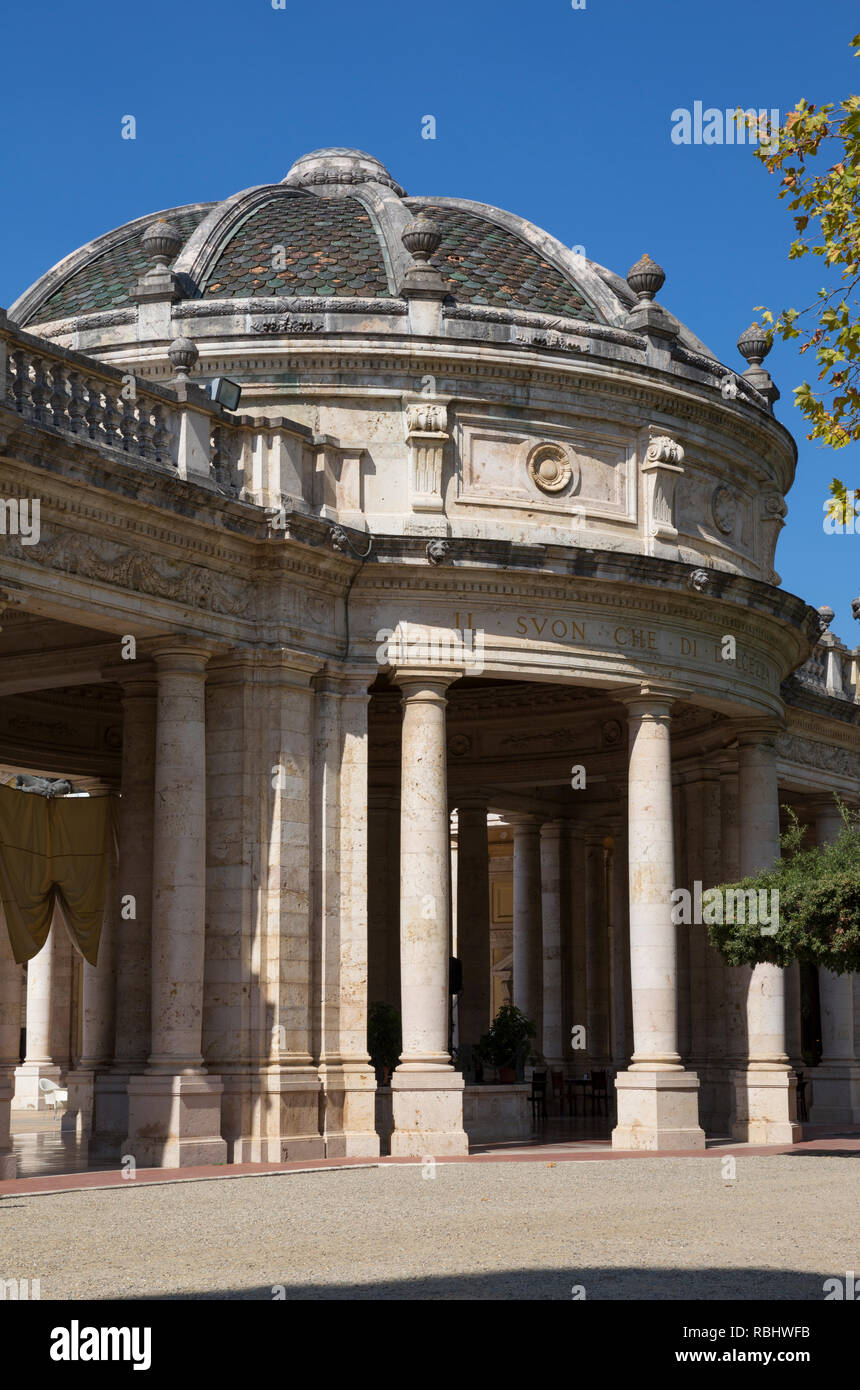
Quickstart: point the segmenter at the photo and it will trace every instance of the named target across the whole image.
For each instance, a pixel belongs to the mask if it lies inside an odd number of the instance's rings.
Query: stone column
[[[73,1066],[77,1034],[75,1025],[80,985],[79,969],[82,961],[73,944],[62,917],[58,916],[57,930],[53,932],[53,954],[51,991],[52,1005],[52,1032],[51,1053],[53,1062],[60,1068],[61,1083],[65,1088],[68,1071]]]
[[[491,1025],[491,990],[489,855],[486,802],[461,799],[458,805],[457,898],[458,949],[463,971],[463,990],[459,998],[459,1040],[461,1045],[475,1046]]]
[[[634,1053],[629,1069],[617,1075],[618,1123],[612,1134],[613,1147],[624,1149],[703,1149],[705,1138],[698,1122],[698,1077],[684,1070],[677,1048],[677,941],[670,900],[675,885],[670,728],[671,694],[647,686],[627,698],[629,733],[628,782],[628,844],[630,911],[631,990],[634,1027]]]
[[[329,674],[318,678],[316,694],[315,784],[317,793],[315,822],[314,923],[319,945],[320,967],[319,1075],[322,1086],[322,1114],[326,1156],[379,1156],[380,1144],[375,1124],[376,1083],[367,1048],[368,997],[367,882],[367,734],[368,686],[376,670],[358,678]]]
[[[811,1124],[860,1124],[860,1062],[855,1051],[854,1010],[854,987],[856,976],[852,973],[837,974],[821,967],[818,972],[822,1038],[822,1056],[820,1064],[811,1072],[812,1102],[809,1114]],[[819,798],[813,804],[817,840],[820,845],[835,841],[844,823],[834,798]]]
[[[314,679],[322,662],[290,650],[257,648],[215,657],[206,670],[206,782],[207,838],[205,989],[203,1004],[203,1054],[222,1082],[221,1127],[229,1162],[284,1162],[325,1156],[325,1140],[320,1132],[321,1088],[318,1065],[323,1012],[323,906],[337,890],[337,785],[332,752],[326,761],[315,758],[315,746],[329,743],[328,715],[316,731]],[[318,858],[325,833],[325,857]]]
[[[146,1073],[129,1079],[129,1136],[124,1149],[142,1166],[181,1167],[225,1162],[228,1149],[220,1134],[221,1081],[205,1073],[202,1055],[202,1027],[206,884],[206,773],[205,684],[208,649],[179,643],[162,646],[155,654],[157,670],[157,711],[154,794],[152,956],[152,1049]]]
[[[513,873],[513,1003],[537,1028],[536,1038],[541,1036],[540,1005],[541,979],[541,891],[540,826],[535,818],[523,815],[509,816],[514,836]]]
[[[571,1022],[571,1030],[567,1043],[567,1054],[574,1066],[574,1074],[578,1076],[588,1069],[588,1022],[586,972],[586,914],[585,903],[586,857],[585,832],[582,823],[572,823],[569,828],[570,901],[569,906]]]
[[[588,1061],[591,1068],[606,1069],[610,1063],[609,1019],[610,1005],[609,939],[608,905],[606,890],[606,858],[605,835],[602,828],[591,828],[586,833],[586,872],[585,883],[587,1038]]]
[[[110,671],[112,677],[123,681],[123,714],[121,792],[118,811],[119,849],[115,894],[117,915],[116,930],[115,1006],[116,1016],[113,1068],[96,1076],[94,1091],[94,1114],[91,1154],[118,1158],[128,1132],[128,1077],[143,1073],[151,1048],[151,934],[156,708],[156,684],[153,671],[147,666],[130,676],[127,671]]]
[[[721,1040],[722,1008],[722,959],[710,944],[707,924],[692,921],[680,929],[689,936],[691,1045],[689,1065],[700,1077],[700,1120],[706,1132],[715,1129],[724,1134],[728,1121],[729,1098],[723,1064],[724,1050]],[[721,882],[720,847],[720,773],[715,765],[702,765],[687,774],[683,785],[686,833],[686,871],[684,881],[694,904],[701,901],[701,895]]]
[[[4,913],[0,906],[0,1181],[15,1178],[17,1173],[17,1161],[12,1149],[10,1126],[12,1101],[15,1089],[15,1074],[19,1058],[21,1018],[22,966],[15,963]]]
[[[795,1142],[801,1133],[796,1121],[796,1080],[785,1051],[785,1000],[783,971],[776,965],[765,963],[756,965],[747,975],[746,1019],[748,1053],[746,1061],[734,1074],[732,1129],[733,1137],[757,1144],[782,1144]],[[779,809],[775,728],[756,727],[738,732],[738,804],[740,877],[748,877],[779,858]]]
[[[56,937],[66,932],[60,916],[59,908],[55,908],[49,934],[42,948],[27,964],[26,1047],[25,1061],[15,1071],[15,1090],[12,1109],[44,1110],[49,1107],[39,1086],[39,1079],[45,1078],[60,1086],[61,1072],[53,1057],[54,971],[56,956]]]
[[[627,1065],[629,1057],[627,1045],[627,1021],[629,1009],[629,950],[627,856],[625,826],[614,826],[612,836],[609,919],[610,987],[610,1041],[612,1065],[617,1072]]]
[[[399,806],[396,792],[386,789],[370,791],[368,811],[368,899],[369,1003],[385,1002],[399,1009],[400,997],[399,924]]]
[[[395,678],[403,693],[401,776],[400,899],[401,985],[403,1053],[392,1078],[393,1126],[391,1153],[396,1156],[467,1154],[469,1145],[463,1126],[463,1077],[453,1069],[448,1051],[449,887],[449,815],[447,797],[445,691],[458,672],[399,670]]]
[[[748,967],[733,967],[725,964],[723,1005],[725,1017],[725,1055],[724,1070],[727,1075],[730,1095],[728,1125],[730,1129],[734,1100],[734,1074],[745,1062],[748,1050],[747,1041],[746,1003],[750,971]],[[740,878],[740,845],[738,815],[738,780],[736,759],[726,753],[721,764],[720,792],[721,802],[721,882],[734,883]]]
[[[563,827],[561,820],[546,822],[540,829],[540,867],[542,942],[542,1031],[540,1047],[548,1066],[557,1069],[562,1068],[567,1057],[562,1029],[563,980],[562,973],[562,882],[561,847]]]
[[[113,1062],[115,1043],[115,1024],[116,944],[118,905],[116,891],[117,881],[115,851],[111,843],[111,862],[109,867],[101,932],[96,966],[82,960],[82,988],[81,1055],[77,1065],[67,1076],[68,1103],[62,1118],[62,1128],[90,1141],[94,1126],[94,1100],[97,1075],[107,1071]]]

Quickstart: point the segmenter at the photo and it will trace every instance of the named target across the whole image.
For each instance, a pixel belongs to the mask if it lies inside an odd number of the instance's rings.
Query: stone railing
[[[860,704],[860,648],[850,649],[831,633],[825,632],[819,640],[807,662],[794,673],[796,679],[804,686],[819,693]]]
[[[0,309],[0,408],[14,411],[22,420],[116,455],[165,467],[186,480],[213,482],[220,491],[274,511],[293,508],[337,519],[342,511],[348,520],[360,524],[360,450],[343,450],[336,439],[314,435],[309,428],[283,417],[272,418],[230,414],[211,401],[205,391],[186,378],[177,378],[168,386],[159,385],[21,330]]]
[[[81,354],[60,347],[10,324],[4,311],[0,310],[0,406],[13,410],[23,420],[132,459],[146,460],[173,469],[182,477],[210,475],[211,420],[220,421],[223,412],[193,385],[180,382],[165,388]]]

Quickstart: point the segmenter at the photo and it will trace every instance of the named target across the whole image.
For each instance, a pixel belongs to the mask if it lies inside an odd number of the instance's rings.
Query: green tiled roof
[[[276,295],[299,295],[381,297],[390,296],[380,243],[367,209],[356,198],[323,199],[310,194],[279,194],[255,209],[235,230],[201,286],[202,296],[225,298]]]
[[[29,322],[45,322],[70,316],[121,307],[131,303],[130,294],[138,279],[152,265],[152,258],[142,245],[141,238],[146,226],[140,226],[126,238],[78,269],[29,315]],[[209,210],[209,205],[191,210],[175,210],[164,214],[186,241]]]
[[[503,308],[518,308],[595,321],[596,316],[591,307],[561,273],[542,259],[537,252],[514,234],[475,214],[434,204],[427,206],[426,211],[443,235],[442,241],[431,261],[451,282],[453,295],[459,302]]]

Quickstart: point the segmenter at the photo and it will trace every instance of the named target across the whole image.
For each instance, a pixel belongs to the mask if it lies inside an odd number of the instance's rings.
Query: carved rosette
[[[675,493],[678,480],[683,474],[684,449],[668,435],[652,433],[645,455],[641,470],[645,484],[646,530],[650,554],[655,552],[654,542],[672,543],[677,541],[678,534],[675,523]]]
[[[553,443],[541,443],[530,450],[526,463],[527,472],[533,483],[543,492],[552,495],[559,493],[567,488],[573,476],[573,470],[567,450],[561,445]]]
[[[442,479],[444,448],[449,438],[446,403],[432,398],[421,397],[404,402],[405,429],[409,455],[410,500],[413,511],[443,511]]]

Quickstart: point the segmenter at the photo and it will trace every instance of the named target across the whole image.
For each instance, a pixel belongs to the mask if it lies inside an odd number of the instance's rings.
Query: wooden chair
[[[532,1108],[532,1123],[536,1124],[538,1116],[545,1120],[547,1116],[546,1103],[547,1071],[534,1072],[532,1076],[530,1101]]]

